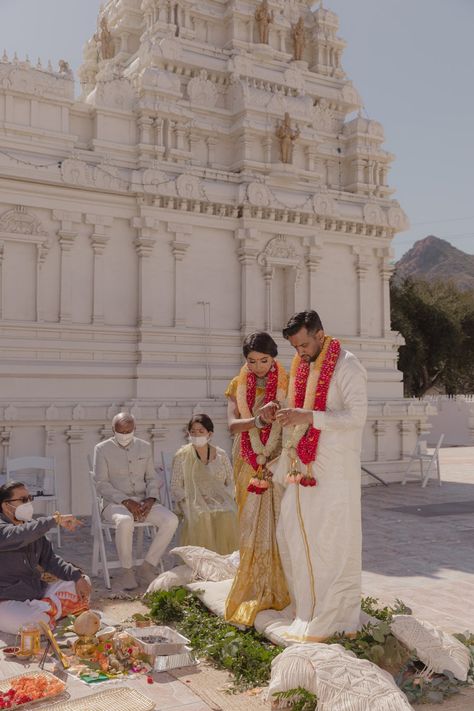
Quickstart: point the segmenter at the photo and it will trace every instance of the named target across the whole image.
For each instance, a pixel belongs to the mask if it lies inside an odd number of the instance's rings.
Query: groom
[[[325,335],[320,318],[315,311],[304,311],[292,316],[282,334],[297,351],[291,367],[287,408],[278,411],[276,418],[286,429],[286,443],[276,469],[275,479],[286,486],[277,531],[278,545],[296,616],[283,635],[292,640],[312,642],[322,641],[339,632],[354,633],[360,626],[361,568],[360,458],[362,433],[367,414],[366,372],[358,359],[351,353],[341,348],[339,341]]]

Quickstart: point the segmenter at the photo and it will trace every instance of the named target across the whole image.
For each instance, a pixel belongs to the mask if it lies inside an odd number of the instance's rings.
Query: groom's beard
[[[320,347],[316,353],[311,357],[309,358],[308,362],[311,363],[315,362],[319,356],[322,350],[322,347]]]

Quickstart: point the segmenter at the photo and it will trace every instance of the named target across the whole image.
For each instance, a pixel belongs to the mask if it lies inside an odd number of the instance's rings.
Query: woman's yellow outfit
[[[276,525],[279,514],[282,491],[280,486],[274,485],[271,481],[269,488],[261,495],[247,492],[247,487],[251,478],[255,476],[255,470],[241,457],[241,437],[240,433],[234,437],[233,452],[233,463],[240,532],[240,562],[238,571],[226,602],[225,619],[243,625],[252,626],[258,612],[267,609],[283,610],[290,602],[289,595],[278,550],[276,535]],[[264,404],[265,392],[265,383],[257,382],[256,396],[252,415]],[[281,400],[285,397],[287,386],[287,373],[280,367],[278,389]],[[227,398],[236,401],[239,377],[237,375],[230,383],[225,393]],[[281,450],[281,437],[271,455],[271,459],[277,457]]]
[[[180,534],[180,545],[201,546],[223,555],[230,554],[238,548],[239,536],[231,465],[228,457],[223,449],[216,447],[216,457],[206,464],[199,459],[197,452],[191,443],[180,448],[173,459],[172,470],[171,493],[178,514],[183,515],[183,522]]]

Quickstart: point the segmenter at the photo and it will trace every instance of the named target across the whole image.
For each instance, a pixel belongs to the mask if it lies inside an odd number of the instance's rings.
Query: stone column
[[[80,223],[82,215],[78,212],[53,211],[53,218],[61,223],[58,232],[59,244],[61,252],[60,273],[59,322],[64,323],[71,322],[72,298],[72,273],[73,267],[71,254],[77,234],[76,223]]]
[[[353,246],[353,251],[356,256],[356,262],[355,266],[357,277],[357,293],[358,315],[357,335],[362,336],[367,336],[369,331],[367,322],[368,310],[367,285],[366,278],[370,262],[370,257],[366,252],[359,248]]]
[[[134,241],[136,251],[138,258],[138,326],[148,326],[152,325],[152,284],[153,278],[151,261],[150,258],[157,238],[159,223],[155,218],[144,216],[145,217],[132,218],[132,225],[137,231],[137,235]]]
[[[183,261],[186,253],[190,245],[190,241],[192,234],[192,225],[176,223],[168,223],[168,231],[176,236],[170,243],[171,248],[174,259],[174,315],[173,322],[175,327],[182,327],[186,325],[186,285],[183,272]]]
[[[43,306],[42,279],[42,268],[46,259],[49,247],[47,243],[40,244],[37,244],[36,257],[36,321],[41,323],[44,319]]]
[[[256,311],[255,307],[256,299],[256,260],[259,250],[257,244],[257,231],[250,229],[240,229],[235,232],[235,237],[239,244],[237,251],[238,258],[241,265],[241,306],[240,327],[242,332],[246,334],[255,331],[257,327]]]
[[[318,245],[309,246],[308,252],[305,258],[305,262],[308,274],[308,294],[307,309],[316,309],[317,305],[316,291],[317,289],[317,273],[322,257],[322,248]]]
[[[149,115],[145,114],[141,114],[138,119],[139,135],[139,143],[144,144],[150,144],[153,142],[152,139],[153,119]]]
[[[379,250],[380,253],[380,263],[379,268],[381,280],[381,294],[382,316],[382,324],[381,335],[384,337],[389,337],[391,333],[390,295],[390,279],[394,270],[391,257],[392,257],[389,249]]]
[[[382,457],[381,456],[383,452],[384,448],[383,443],[383,438],[386,431],[386,423],[382,420],[376,420],[373,425],[373,429],[375,438],[375,461],[381,461]]]
[[[208,158],[207,163],[209,167],[213,166],[215,162],[215,155],[217,142],[217,138],[212,136],[208,136],[206,140],[208,152]]]
[[[89,487],[87,484],[87,471],[88,473],[87,461],[83,449],[84,429],[76,424],[69,426],[65,433],[67,442],[69,446],[70,474],[70,507],[71,513],[79,513],[90,509],[90,500]]]
[[[0,243],[0,320],[3,319],[4,299],[4,282],[3,273],[4,251],[4,243],[2,240]]]
[[[4,427],[0,432],[0,443],[2,451],[2,464],[1,473],[6,475],[6,463],[9,456],[10,441],[12,430],[10,427]]]
[[[107,232],[113,221],[111,216],[87,214],[85,223],[92,226],[92,232],[90,236],[90,240],[94,255],[93,264],[93,293],[92,306],[91,323],[97,325],[102,325],[104,321],[104,272],[105,268],[103,255],[105,248],[110,236]]]
[[[148,429],[148,437],[152,448],[153,456],[153,460],[156,468],[161,467],[161,443],[166,440],[166,438],[169,432],[169,428],[163,425],[154,425]]]
[[[272,285],[274,270],[272,266],[268,265],[263,267],[263,273],[265,288],[265,330],[271,333],[272,329],[272,323],[273,319],[272,308]]]
[[[401,420],[398,424],[400,435],[400,459],[403,460],[406,456],[410,455],[413,449],[411,445],[412,439],[412,423],[409,421]]]

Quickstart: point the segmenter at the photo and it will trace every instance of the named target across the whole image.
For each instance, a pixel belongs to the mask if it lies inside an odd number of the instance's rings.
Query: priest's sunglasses
[[[26,503],[32,502],[34,500],[34,496],[30,495],[26,496],[8,499],[5,501],[11,502],[20,501],[25,504]]]

